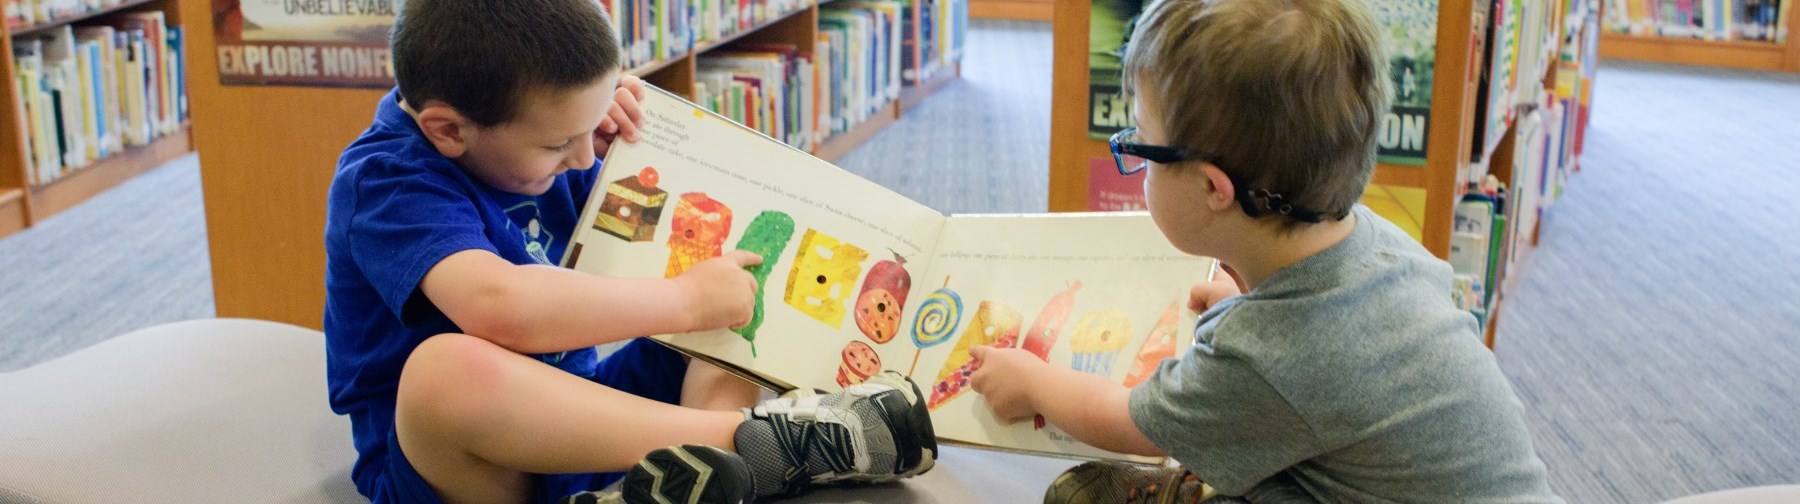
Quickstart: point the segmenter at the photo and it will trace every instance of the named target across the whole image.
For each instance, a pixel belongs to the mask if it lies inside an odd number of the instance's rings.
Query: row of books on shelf
[[[124,0],[5,0],[5,7],[6,24],[9,29],[15,29],[51,23],[59,19],[64,19],[87,13],[118,6]]]
[[[1793,0],[1606,0],[1605,25],[1610,32],[1630,35],[1672,37],[1722,41],[1736,40],[1785,42],[1786,32],[1785,20],[1793,7]]]
[[[763,23],[789,14],[807,6],[802,0],[605,0],[605,6],[613,18],[617,35],[624,50],[627,67],[635,67],[686,54],[696,45],[733,35]]]
[[[1601,0],[1494,0],[1478,13],[1488,16],[1488,25],[1483,33],[1483,63],[1478,90],[1482,105],[1476,108],[1474,147],[1469,180],[1480,180],[1485,173],[1482,163],[1492,153],[1522,108],[1545,107],[1550,100],[1573,96],[1579,91],[1576,85],[1582,74],[1583,61],[1595,59],[1596,36],[1597,14]],[[1555,82],[1544,81],[1553,66],[1558,69]]]
[[[1517,105],[1540,101],[1544,88],[1542,81],[1549,67],[1556,61],[1558,49],[1566,45],[1566,29],[1554,22],[1558,19],[1582,19],[1594,0],[1492,0],[1478,3],[1477,13],[1485,16],[1487,22],[1481,37],[1483,61],[1477,93],[1485,100],[1475,113],[1476,135],[1471,159],[1478,162],[1491,153],[1516,117]]]
[[[685,55],[698,46],[728,37],[811,6],[811,0],[604,0],[617,26],[616,32],[625,51],[626,67],[634,68]],[[930,79],[940,70],[960,60],[968,22],[968,0],[914,0],[867,2],[841,1],[824,4],[821,20],[827,13],[871,9],[883,12],[893,44],[889,53],[898,58],[899,78],[909,84]]]
[[[165,25],[162,11],[121,14],[80,26],[60,26],[37,35],[12,40],[18,89],[17,105],[25,121],[30,182],[39,186],[129,147],[145,145],[159,137],[177,132],[187,115],[182,29]]]
[[[1494,21],[1487,72],[1512,76],[1507,80],[1492,79],[1483,83],[1482,93],[1489,93],[1483,111],[1510,115],[1505,123],[1490,115],[1477,124],[1488,130],[1477,135],[1477,140],[1490,140],[1510,130],[1513,135],[1509,180],[1496,177],[1493,163],[1509,158],[1492,150],[1471,162],[1467,179],[1475,182],[1454,212],[1450,256],[1455,273],[1453,299],[1486,325],[1509,266],[1525,248],[1518,241],[1531,239],[1543,214],[1560,195],[1563,186],[1576,166],[1585,110],[1581,97],[1592,81],[1597,61],[1599,21],[1595,14],[1601,6],[1596,0],[1572,0],[1562,4],[1541,0],[1495,0],[1495,16],[1512,16],[1515,22]],[[1543,79],[1554,66],[1556,79],[1548,83]]]
[[[797,148],[810,151],[830,136],[848,131],[872,117],[898,97],[904,85],[904,25],[909,6],[902,0],[860,0],[832,2],[820,10],[818,35],[811,55],[803,52],[798,46],[782,44],[740,44],[703,54],[697,60],[694,99],[701,106]]]
[[[908,38],[903,44],[902,64],[903,80],[909,84],[928,81],[954,63],[960,61],[967,33],[969,0],[911,0],[919,4],[919,16],[916,30],[910,23],[912,19],[903,20],[903,31]]]
[[[1573,141],[1578,135],[1578,104],[1573,98],[1552,100],[1542,109],[1526,108],[1514,126],[1516,130],[1510,181],[1487,174],[1464,198],[1455,209],[1449,261],[1456,272],[1452,297],[1460,307],[1473,313],[1485,325],[1510,266],[1526,248],[1520,240],[1530,240],[1544,214],[1559,196],[1575,165]]]

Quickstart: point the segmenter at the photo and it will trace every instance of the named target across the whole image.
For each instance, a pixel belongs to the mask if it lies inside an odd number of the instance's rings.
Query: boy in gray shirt
[[[1379,33],[1360,0],[1161,0],[1145,9],[1124,60],[1124,87],[1133,92],[1138,126],[1113,137],[1112,148],[1122,174],[1146,170],[1147,206],[1162,232],[1181,251],[1219,258],[1231,277],[1196,285],[1189,308],[1202,312],[1191,352],[1162,364],[1152,377],[1132,390],[1096,376],[1053,366],[1022,350],[981,348],[972,385],[1003,419],[1020,420],[1039,414],[1082,442],[1115,452],[1172,457],[1183,467],[1155,470],[1095,461],[1070,470],[1053,483],[1045,502],[1194,502],[1215,497],[1263,502],[1562,502],[1548,489],[1544,466],[1533,450],[1519,402],[1480,339],[1476,320],[1450,303],[1451,268],[1391,224],[1356,203],[1373,170],[1375,134],[1388,105],[1387,64]]]

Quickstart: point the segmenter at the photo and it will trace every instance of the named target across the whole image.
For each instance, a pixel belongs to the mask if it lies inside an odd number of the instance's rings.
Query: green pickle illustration
[[[778,259],[785,250],[793,234],[795,227],[793,219],[787,214],[776,211],[763,211],[754,218],[745,231],[737,245],[738,250],[750,251],[761,256],[762,260],[760,265],[748,268],[758,284],[752,320],[744,327],[733,330],[751,344],[752,356],[756,355],[754,342],[757,331],[764,319],[764,293],[770,273]]]

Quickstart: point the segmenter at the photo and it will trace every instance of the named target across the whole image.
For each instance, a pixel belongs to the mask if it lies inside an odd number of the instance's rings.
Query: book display
[[[1769,71],[1800,72],[1800,38],[1788,36],[1800,18],[1794,0],[1604,0],[1598,4],[1600,36],[1599,54],[1605,57],[1669,63]]]
[[[11,0],[6,2],[6,68],[10,71],[5,102],[15,126],[0,141],[0,229],[0,237],[47,218],[141,173],[189,152],[187,75],[185,30],[170,13],[178,8],[176,0]]]

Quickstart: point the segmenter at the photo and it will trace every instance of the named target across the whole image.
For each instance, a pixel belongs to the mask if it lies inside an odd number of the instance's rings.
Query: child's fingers
[[[763,260],[761,256],[753,252],[741,250],[735,250],[724,256],[741,267],[747,267],[761,265]]]
[[[1189,308],[1196,312],[1203,312],[1219,300],[1229,296],[1229,287],[1216,281],[1196,284],[1191,290],[1189,302]]]
[[[621,77],[619,87],[623,89],[629,90],[634,97],[640,100],[645,96],[646,90],[643,80],[637,76],[631,75],[625,75]]]
[[[983,360],[987,353],[992,352],[992,348],[984,345],[977,345],[970,348],[970,353],[973,358],[978,361]]]
[[[643,89],[641,84],[634,90],[623,88],[619,89],[615,97],[615,110],[623,110],[629,123],[634,126],[641,126],[643,122],[643,112],[640,103],[643,96]]]
[[[607,122],[613,123],[615,131],[628,142],[635,142],[637,139],[637,123],[632,122],[628,112],[624,111],[623,103],[619,103],[608,112],[606,120],[603,120],[603,125]]]
[[[617,132],[618,126],[609,112],[607,116],[603,118],[597,129],[600,132],[606,134],[613,134]]]

